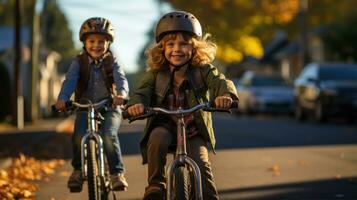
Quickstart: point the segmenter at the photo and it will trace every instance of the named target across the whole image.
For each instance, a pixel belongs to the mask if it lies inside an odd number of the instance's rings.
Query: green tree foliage
[[[46,47],[57,52],[59,52],[64,59],[72,57],[75,53],[74,42],[73,44],[72,33],[69,27],[68,22],[66,17],[58,5],[56,0],[46,0],[41,17],[41,24],[42,34],[45,40]]]
[[[0,5],[0,25],[3,26],[14,26],[14,14],[15,4],[15,0],[4,0],[1,5],[1,2]],[[22,19],[22,24],[25,25],[30,25],[32,17],[31,19],[32,8],[34,4],[35,0],[25,0],[21,1]]]
[[[69,57],[74,55],[75,51],[72,35],[66,17],[58,5],[56,0],[44,0],[45,4],[43,10],[40,21],[41,21],[42,37],[42,46],[50,50],[56,51],[61,55],[63,59],[69,58]],[[5,0],[0,6],[0,26],[14,26],[14,12],[15,0]],[[33,13],[32,11],[35,4],[37,0],[21,0],[22,20],[22,25],[26,26],[31,27],[32,22],[31,22]]]
[[[357,12],[356,1],[352,0],[346,0],[337,2],[332,0],[323,0],[319,1],[311,1],[311,5],[309,8],[309,12],[314,13],[314,15],[309,15],[310,19],[310,26],[313,27],[324,25],[325,31],[321,35],[328,50],[332,57],[331,60],[340,60],[344,61],[347,60],[351,61],[352,60],[357,61],[357,29],[355,28],[357,21]]]
[[[351,15],[345,17],[344,22],[346,23],[339,23],[335,22],[331,23],[328,27],[330,31],[324,34],[323,33],[323,38],[326,42],[326,44],[330,51],[332,51],[335,60],[346,60],[350,61],[352,60],[357,61],[357,29],[353,28],[357,23],[357,13],[351,13]]]
[[[183,10],[191,12],[200,20],[205,32],[211,32],[219,46],[217,58],[225,62],[239,61],[243,55],[249,55],[259,57],[262,55],[262,47],[270,41],[277,30],[281,30],[285,31],[290,39],[296,39],[301,32],[300,18],[303,9],[306,4],[306,24],[307,30],[310,34],[319,27],[323,26],[328,27],[325,31],[324,41],[333,53],[338,55],[342,58],[346,57],[346,51],[350,55],[355,54],[356,44],[354,36],[353,38],[354,31],[348,30],[355,26],[357,8],[354,0],[345,0],[341,1],[331,0],[213,0],[209,1],[205,0],[160,0],[158,1],[170,3],[175,10]]]

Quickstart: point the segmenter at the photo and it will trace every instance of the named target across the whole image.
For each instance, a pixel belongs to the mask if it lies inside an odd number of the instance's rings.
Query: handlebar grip
[[[123,111],[122,114],[123,119],[129,119],[131,116],[127,110],[125,111]]]
[[[231,105],[231,108],[238,108],[238,101],[233,101]]]
[[[66,109],[73,107],[71,106],[73,106],[72,101],[68,101],[65,103]]]
[[[52,105],[51,106],[51,111],[52,113],[56,113],[59,112],[56,108],[54,104]]]
[[[72,107],[72,101],[66,101],[65,103],[65,107],[66,111],[67,109],[71,109]],[[62,111],[60,110],[58,110],[55,106],[55,104],[51,105],[51,112],[53,113],[57,113]]]

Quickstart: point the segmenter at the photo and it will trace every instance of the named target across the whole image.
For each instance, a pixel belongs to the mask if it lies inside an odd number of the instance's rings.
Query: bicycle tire
[[[175,198],[173,199],[180,200],[188,200],[192,199],[190,198],[192,191],[193,187],[194,187],[192,183],[191,185],[192,178],[191,180],[190,175],[188,169],[184,166],[178,166],[174,173],[174,185],[173,190]]]
[[[101,200],[105,200],[109,199],[109,196],[111,191],[110,187],[111,187],[109,182],[110,180],[109,167],[106,158],[105,159],[104,164],[105,170],[104,177],[100,177],[100,181],[101,189],[100,193],[101,195]],[[116,200],[115,194],[112,190],[114,196],[113,197],[114,200]]]
[[[98,176],[99,171],[98,166],[97,160],[96,145],[95,141],[91,140],[89,140],[88,152],[87,161],[87,168],[88,166],[87,176],[88,196],[89,200],[100,200]]]

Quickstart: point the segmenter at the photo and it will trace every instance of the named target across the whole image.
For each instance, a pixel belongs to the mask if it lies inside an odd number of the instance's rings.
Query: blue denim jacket
[[[88,57],[90,65],[88,66],[92,68],[87,90],[84,94],[85,94],[86,98],[90,99],[91,101],[95,102],[108,96],[109,92],[105,86],[103,78],[101,74],[101,70],[90,57]],[[79,59],[76,57],[72,62],[70,68],[66,74],[64,82],[63,82],[61,90],[58,97],[58,100],[68,101],[70,99],[76,88],[80,73]],[[128,82],[126,78],[123,70],[115,60],[113,66],[113,73],[114,81],[116,85],[117,94],[123,95],[124,97],[128,97],[129,91]]]

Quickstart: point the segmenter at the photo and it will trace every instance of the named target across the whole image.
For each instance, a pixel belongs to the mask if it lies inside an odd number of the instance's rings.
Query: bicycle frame
[[[195,198],[199,200],[203,200],[202,187],[201,177],[201,173],[199,168],[195,161],[187,155],[186,144],[186,126],[184,122],[184,116],[188,114],[194,113],[196,111],[201,109],[205,111],[214,112],[214,111],[223,112],[227,112],[231,113],[230,109],[218,109],[211,106],[209,102],[199,104],[189,109],[184,109],[180,108],[177,110],[167,110],[162,108],[156,107],[147,108],[146,112],[142,115],[135,117],[131,117],[127,111],[123,113],[123,119],[129,119],[129,123],[133,121],[147,118],[155,114],[163,114],[176,116],[178,117],[177,124],[177,147],[175,155],[175,159],[169,164],[166,171],[167,181],[167,187],[166,200],[172,200],[174,196],[172,191],[173,187],[173,175],[175,171],[178,167],[182,165],[186,165],[193,170],[194,177],[195,181]],[[230,108],[238,108],[238,102],[233,102]]]
[[[83,108],[87,110],[87,128],[86,133],[82,136],[81,141],[81,162],[82,178],[86,181],[93,184],[88,184],[88,190],[91,190],[93,192],[89,192],[89,198],[107,199],[110,192],[113,191],[109,179],[107,171],[107,164],[104,156],[104,149],[103,140],[99,133],[98,128],[98,117],[102,120],[105,119],[98,113],[97,113],[96,109],[111,101],[111,98],[107,98],[96,103],[92,103],[88,100],[89,103],[83,104],[77,102],[71,101],[66,101],[66,110],[74,110],[77,108]],[[52,105],[52,111],[55,112],[62,112],[56,109],[55,105]],[[91,167],[92,172],[99,172],[97,173],[89,173],[89,167]],[[114,200],[116,200],[116,194],[112,192]],[[88,179],[91,178],[91,181]],[[94,186],[95,190],[92,186]]]
[[[196,199],[201,200],[203,199],[202,190],[201,174],[200,170],[198,166],[193,159],[192,159],[187,155],[186,134],[186,126],[184,122],[184,116],[183,114],[178,118],[177,125],[177,145],[176,156],[174,160],[168,165],[166,175],[167,173],[167,198],[168,200],[173,199],[173,192],[171,191],[173,187],[174,182],[172,178],[175,171],[178,167],[178,166],[186,164],[187,165],[193,170],[194,177],[195,183],[195,195]],[[178,111],[182,110],[181,109],[180,107]]]
[[[82,104],[75,102],[71,102],[75,107],[82,108],[87,108],[87,130],[86,134],[82,137],[81,142],[81,160],[82,176],[84,180],[88,181],[88,165],[89,153],[94,151],[98,157],[98,162],[97,162],[99,181],[98,180],[99,187],[103,189],[101,195],[105,194],[104,198],[106,199],[109,191],[111,190],[109,183],[106,176],[106,165],[104,155],[104,151],[103,140],[98,131],[98,122],[95,109],[103,105],[108,102],[108,99],[105,99],[97,103]],[[96,145],[95,149],[89,149],[90,141],[94,141]],[[117,200],[115,193],[113,193],[114,200]]]
[[[189,166],[193,171],[195,181],[194,186],[195,184],[195,197],[199,200],[203,200],[202,187],[201,177],[201,173],[199,168],[195,161],[187,155],[186,134],[186,126],[184,122],[184,117],[186,114],[190,114],[198,110],[203,109],[207,111],[212,111],[217,110],[209,106],[211,105],[207,102],[202,104],[197,105],[189,109],[182,109],[181,106],[178,110],[172,111],[161,108],[152,108],[148,111],[156,114],[159,113],[170,115],[178,116],[177,127],[177,147],[175,159],[168,165],[166,173],[167,179],[167,189],[166,198],[169,200],[174,198],[172,190],[173,186],[173,180],[172,178],[175,171],[179,166],[185,164]],[[149,116],[144,116],[147,117]]]

